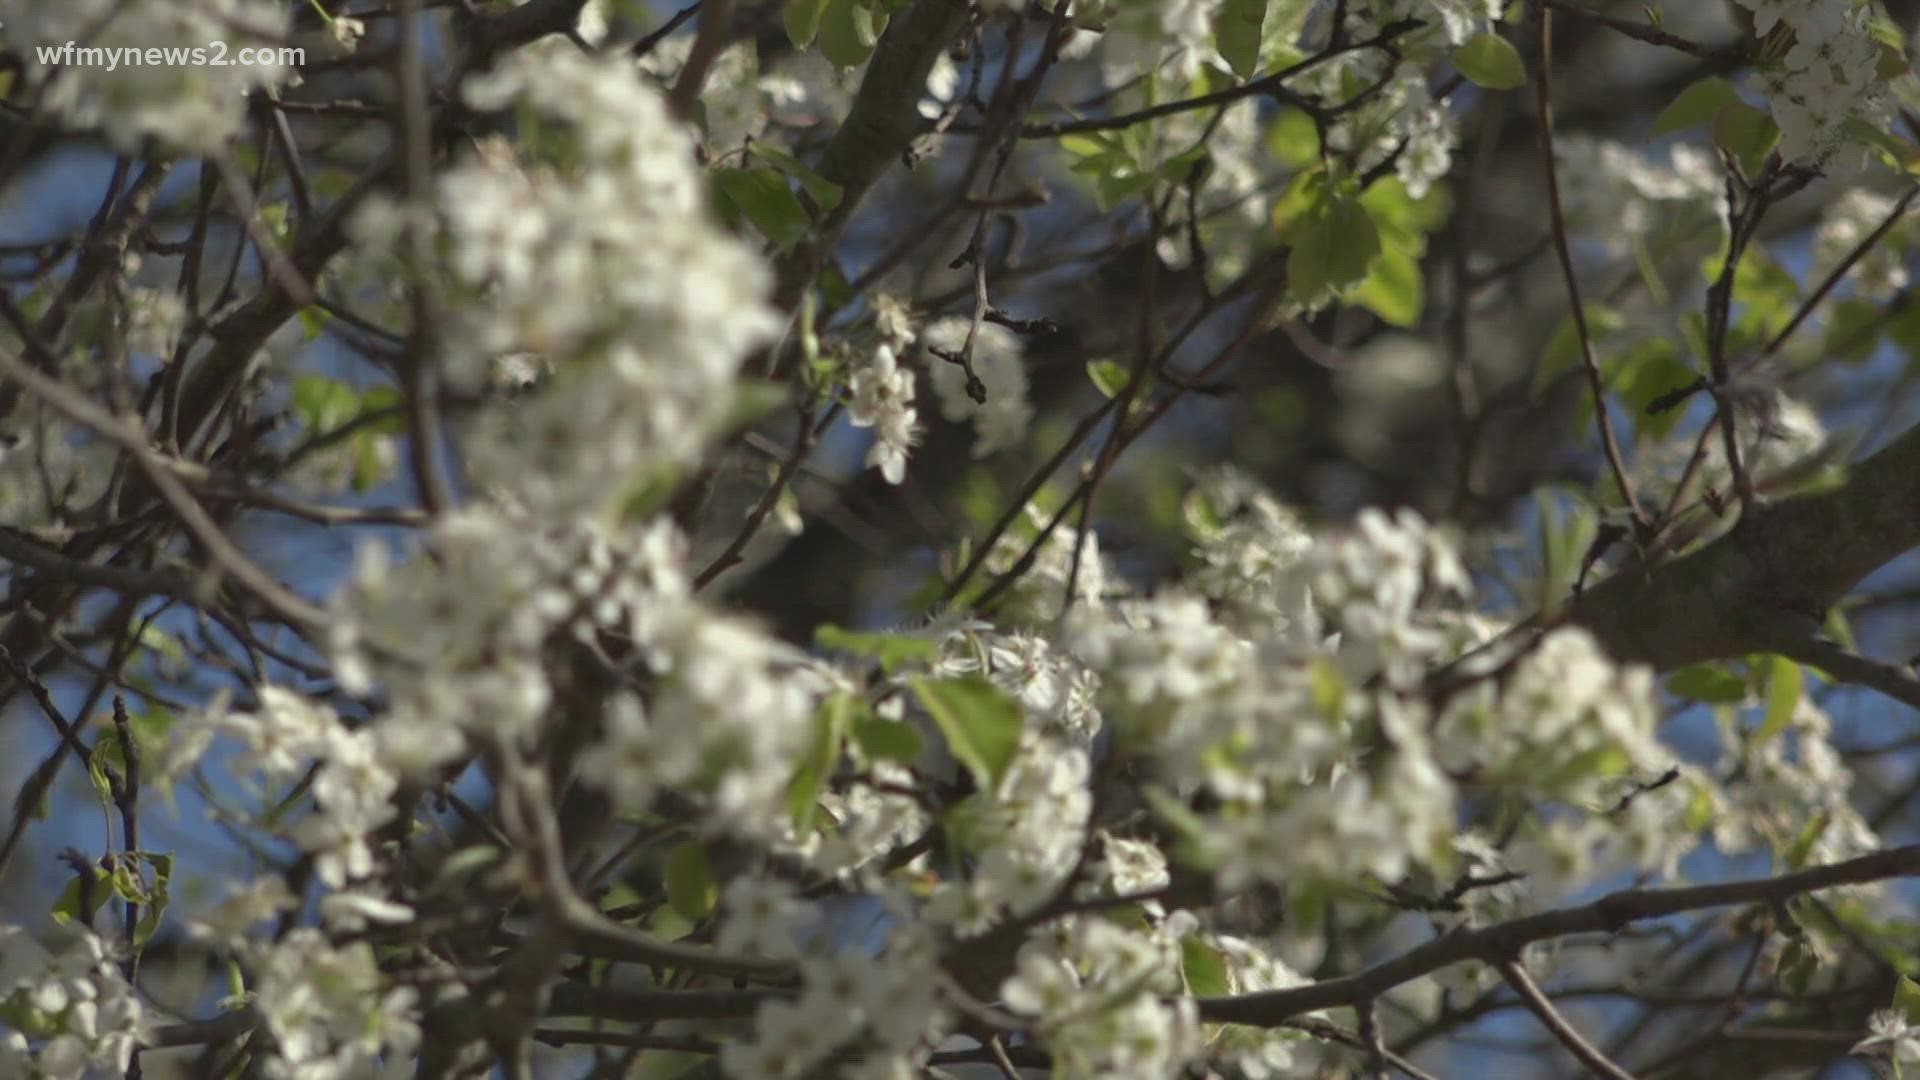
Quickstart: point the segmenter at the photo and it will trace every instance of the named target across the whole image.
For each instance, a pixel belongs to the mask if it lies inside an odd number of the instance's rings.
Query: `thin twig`
[[[1635,1080],[1631,1075],[1612,1062],[1586,1039],[1558,1012],[1517,960],[1510,959],[1499,963],[1498,969],[1508,984],[1548,1030],[1571,1054],[1591,1071],[1607,1080]]]
[[[1571,314],[1578,336],[1582,359],[1594,405],[1594,412],[1605,455],[1638,532],[1650,526],[1635,494],[1608,412],[1604,379],[1597,360],[1571,256],[1557,176],[1551,106],[1551,11],[1543,6],[1535,11],[1537,22],[1537,56],[1535,84],[1549,214],[1554,245],[1571,304]]]

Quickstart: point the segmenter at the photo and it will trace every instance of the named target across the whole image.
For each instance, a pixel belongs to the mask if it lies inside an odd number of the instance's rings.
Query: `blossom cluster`
[[[1882,54],[1869,28],[1872,17],[1871,6],[1844,0],[1739,0],[1740,5],[1752,14],[1754,32],[1764,38],[1785,27],[1792,43],[1762,75],[1773,119],[1780,129],[1780,153],[1786,160],[1816,163],[1828,157],[1843,143],[1848,122],[1880,123],[1886,107],[1885,79],[1880,70]]]
[[[937,957],[932,940],[910,927],[900,927],[875,951],[847,945],[808,954],[800,962],[801,990],[795,999],[764,1002],[755,1013],[753,1038],[728,1044],[719,1060],[728,1075],[745,1080],[784,1080],[810,1075],[837,1052],[836,1075],[877,1080],[905,1075],[922,1065],[954,1023],[937,992]],[[779,909],[788,919],[802,920],[810,914],[800,902],[787,900]],[[777,919],[771,926],[754,929],[782,932],[792,923]],[[742,935],[738,928],[723,928],[721,940]]]
[[[533,353],[553,367],[542,391],[508,408],[485,410],[460,432],[464,461],[479,486],[544,511],[602,513],[666,470],[694,462],[733,405],[735,377],[750,351],[768,342],[782,323],[766,302],[772,275],[755,251],[723,229],[708,210],[706,176],[695,162],[693,137],[629,60],[588,57],[566,48],[521,50],[463,89],[470,106],[488,111],[515,107],[544,133],[528,155],[497,138],[469,160],[438,175],[431,207],[376,199],[355,218],[350,232],[363,263],[380,267],[403,259],[409,234],[425,230],[445,257],[434,275],[454,313],[443,327],[444,372],[456,387],[481,387],[507,359]]]
[[[0,1070],[8,1075],[44,1077],[48,1080],[79,1080],[98,1067],[124,1072],[152,1021],[126,976],[113,946],[91,931],[84,931],[33,970],[0,987],[0,1020],[7,1030],[0,1036]],[[10,962],[22,946],[32,947],[19,927],[0,925],[0,958]]]

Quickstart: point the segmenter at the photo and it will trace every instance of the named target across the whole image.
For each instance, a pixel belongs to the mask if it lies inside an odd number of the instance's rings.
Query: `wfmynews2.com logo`
[[[123,66],[176,67],[184,66],[205,67],[232,66],[299,67],[305,63],[304,48],[283,46],[248,46],[231,49],[226,42],[215,40],[203,46],[92,46],[70,41],[62,45],[35,46],[36,59],[40,65],[102,68],[111,71]]]

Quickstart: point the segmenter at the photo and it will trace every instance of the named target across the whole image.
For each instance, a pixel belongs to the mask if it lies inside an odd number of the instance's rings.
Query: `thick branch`
[[[822,152],[817,167],[819,174],[842,189],[840,201],[822,222],[815,237],[797,247],[781,264],[777,302],[783,310],[792,310],[811,283],[824,253],[831,250],[840,230],[871,187],[891,164],[897,163],[925,122],[916,110],[930,71],[938,56],[956,40],[968,22],[968,4],[961,0],[918,0],[908,10],[894,16],[879,41],[846,118]]]
[[[1662,670],[1759,651],[1771,651],[1780,615],[1788,615],[1816,621],[1866,575],[1920,544],[1920,426],[1850,468],[1845,482],[1832,489],[1751,510],[1732,531],[1694,552],[1647,569],[1631,566],[1587,591],[1571,608],[1571,620],[1589,629],[1619,659],[1649,663]]]
[[[1298,987],[1235,996],[1199,998],[1200,1018],[1208,1022],[1273,1026],[1302,1014],[1323,1009],[1358,1006],[1404,984],[1457,963],[1476,960],[1494,965],[1517,955],[1531,943],[1583,933],[1612,933],[1638,921],[1739,904],[1775,903],[1816,890],[1920,874],[1920,845],[1911,845],[1782,876],[1682,888],[1619,890],[1586,905],[1549,911],[1477,929],[1459,931],[1431,941],[1360,972]]]

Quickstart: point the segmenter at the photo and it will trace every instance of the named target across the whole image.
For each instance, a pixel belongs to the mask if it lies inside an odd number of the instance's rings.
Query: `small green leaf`
[[[1681,359],[1677,344],[1668,338],[1654,338],[1636,344],[1618,359],[1616,379],[1620,396],[1631,412],[1638,432],[1645,437],[1658,440],[1665,437],[1685,414],[1684,408],[1672,407],[1656,414],[1648,411],[1651,405],[1698,381],[1698,375]]]
[[[1097,389],[1108,399],[1114,399],[1123,391],[1129,380],[1128,368],[1118,362],[1110,359],[1088,361],[1087,368],[1089,377]]]
[[[1632,764],[1624,750],[1615,745],[1602,745],[1584,751],[1548,770],[1543,776],[1530,777],[1530,782],[1543,791],[1555,791],[1583,780],[1594,778],[1605,779],[1624,775]]]
[[[1820,355],[1833,360],[1855,363],[1869,359],[1876,350],[1886,328],[1879,305],[1858,297],[1848,297],[1829,304]]]
[[[1411,255],[1393,246],[1387,246],[1374,262],[1368,275],[1349,298],[1352,302],[1372,310],[1384,323],[1401,328],[1412,328],[1418,324],[1424,309],[1424,276],[1417,260]]]
[[[1146,803],[1155,813],[1179,838],[1176,850],[1183,862],[1201,868],[1214,857],[1206,842],[1211,832],[1205,820],[1191,809],[1179,796],[1159,785],[1148,785],[1140,791]]]
[[[1181,941],[1182,963],[1182,976],[1189,994],[1196,997],[1214,997],[1230,995],[1234,992],[1231,971],[1222,952],[1198,938],[1190,937]]]
[[[841,743],[847,732],[856,701],[853,694],[841,692],[826,697],[815,711],[810,742],[803,757],[799,761],[788,787],[787,808],[795,829],[803,833],[811,827],[817,807],[817,801],[839,759]]]
[[[765,417],[788,400],[788,387],[770,380],[745,377],[735,380],[726,414],[720,419],[718,433],[730,435],[744,430]]]
[[[1804,676],[1800,665],[1787,657],[1775,655],[1769,661],[1767,703],[1763,721],[1754,738],[1756,744],[1763,744],[1780,734],[1790,724],[1804,688]]]
[[[1532,390],[1533,395],[1537,400],[1553,382],[1580,362],[1582,354],[1578,326],[1570,313],[1563,319],[1550,338],[1536,367]],[[1596,349],[1603,339],[1624,327],[1625,321],[1620,313],[1605,305],[1587,302],[1583,307],[1589,333]]]
[[[1714,142],[1737,161],[1745,174],[1751,176],[1758,173],[1780,138],[1780,131],[1771,116],[1763,111],[1740,102],[1734,102],[1721,106],[1714,123]]]
[[[1654,120],[1650,133],[1658,136],[1710,123],[1716,119],[1722,107],[1738,102],[1738,97],[1731,83],[1721,76],[1708,76],[1688,86]]]
[[[1892,1003],[1892,1008],[1901,1014],[1909,1025],[1920,1025],[1920,983],[1916,983],[1912,978],[1901,976],[1897,981]]]
[[[89,918],[103,906],[112,895],[107,873],[94,863],[89,862],[85,869],[89,881],[88,894],[89,907],[83,914],[81,906],[82,878],[77,874],[69,878],[67,884],[51,909],[51,915],[56,923],[63,926],[76,918]]]
[[[1669,676],[1665,688],[1674,695],[1701,702],[1718,704],[1743,702],[1747,695],[1747,681],[1717,665],[1701,664],[1682,668]]]
[[[332,430],[346,423],[359,411],[360,397],[353,388],[338,380],[315,374],[297,376],[292,385],[291,398],[294,412],[312,432],[320,432]]]
[[[1716,808],[1711,790],[1705,784],[1697,784],[1692,787],[1683,821],[1688,832],[1697,832],[1710,826],[1716,819]]]
[[[827,0],[788,0],[783,12],[783,22],[790,41],[795,48],[803,51],[811,45],[819,31],[823,14],[827,5]]]
[[[885,16],[878,16],[858,0],[827,0],[819,19],[818,40],[822,53],[831,62],[841,68],[852,68],[864,63],[871,54],[877,41],[880,27],[884,26]]]
[[[350,481],[351,490],[357,493],[366,493],[381,481],[385,468],[380,451],[380,437],[363,430],[355,433],[350,443],[353,465]]]
[[[1822,811],[1807,822],[1784,857],[1785,867],[1791,871],[1798,871],[1806,866],[1814,846],[1830,825],[1833,815],[1828,811]]]
[[[1338,669],[1325,656],[1317,656],[1310,662],[1308,671],[1310,698],[1314,711],[1322,718],[1329,721],[1339,721],[1344,714],[1343,704],[1346,690],[1345,681]]]
[[[1856,117],[1844,121],[1842,125],[1843,135],[1849,141],[1868,144],[1880,150],[1889,165],[1910,174],[1920,172],[1920,148],[1896,135],[1891,131]]]
[[[845,652],[879,661],[884,672],[890,674],[906,664],[932,662],[938,655],[938,648],[933,641],[911,635],[850,631],[832,624],[823,624],[815,632],[815,642],[821,648]]]
[[[912,685],[916,697],[940,729],[954,758],[969,769],[983,791],[994,791],[1016,753],[1025,722],[1019,705],[981,676],[973,675],[942,680],[914,679]]]
[[[368,389],[360,400],[360,414],[385,413],[380,419],[367,422],[364,430],[383,435],[404,435],[407,431],[404,396],[398,388],[390,385],[378,385]]]
[[[790,188],[784,175],[771,168],[725,168],[714,172],[715,182],[724,198],[783,252],[791,250],[806,234],[812,224],[805,209]]]
[[[313,341],[319,336],[323,329],[328,316],[324,310],[315,306],[308,306],[300,309],[296,314],[302,328],[304,340]]]
[[[170,853],[158,853],[140,852],[138,857],[154,869],[154,879],[133,934],[132,943],[136,950],[144,947],[158,928],[170,902],[170,881],[174,866],[174,856]]]
[[[797,181],[822,212],[831,211],[839,204],[844,192],[842,186],[827,180],[806,166],[797,158],[785,150],[765,141],[756,141],[751,144],[752,153],[770,162]]]
[[[1304,110],[1291,106],[1281,108],[1266,133],[1265,144],[1269,152],[1286,166],[1297,169],[1308,167],[1320,160],[1320,143],[1318,131],[1311,116]]]
[[[504,857],[500,848],[484,844],[479,844],[462,848],[452,853],[438,866],[430,889],[437,892],[464,885],[472,876],[487,868],[498,864]]]
[[[1379,229],[1358,199],[1328,189],[1317,205],[1289,231],[1293,245],[1287,263],[1290,290],[1302,301],[1312,301],[1329,290],[1339,295],[1364,280],[1381,248]]]
[[[1777,968],[1779,982],[1795,997],[1805,997],[1819,968],[1819,955],[1803,938],[1789,938],[1782,951]]]
[[[668,853],[665,862],[665,884],[669,903],[676,912],[691,920],[699,920],[711,912],[717,903],[718,890],[709,866],[704,844],[696,839],[678,845]]]
[[[855,719],[852,730],[853,741],[868,760],[890,760],[910,765],[916,763],[921,756],[922,744],[919,732],[910,724],[873,715],[869,712]]]
[[[1523,85],[1527,79],[1525,65],[1517,50],[1510,42],[1492,32],[1481,32],[1456,49],[1452,53],[1453,63],[1462,75],[1480,87],[1496,91],[1509,90]]]
[[[1258,68],[1263,25],[1267,8],[1267,0],[1223,0],[1216,18],[1216,47],[1240,81],[1249,79]]]

